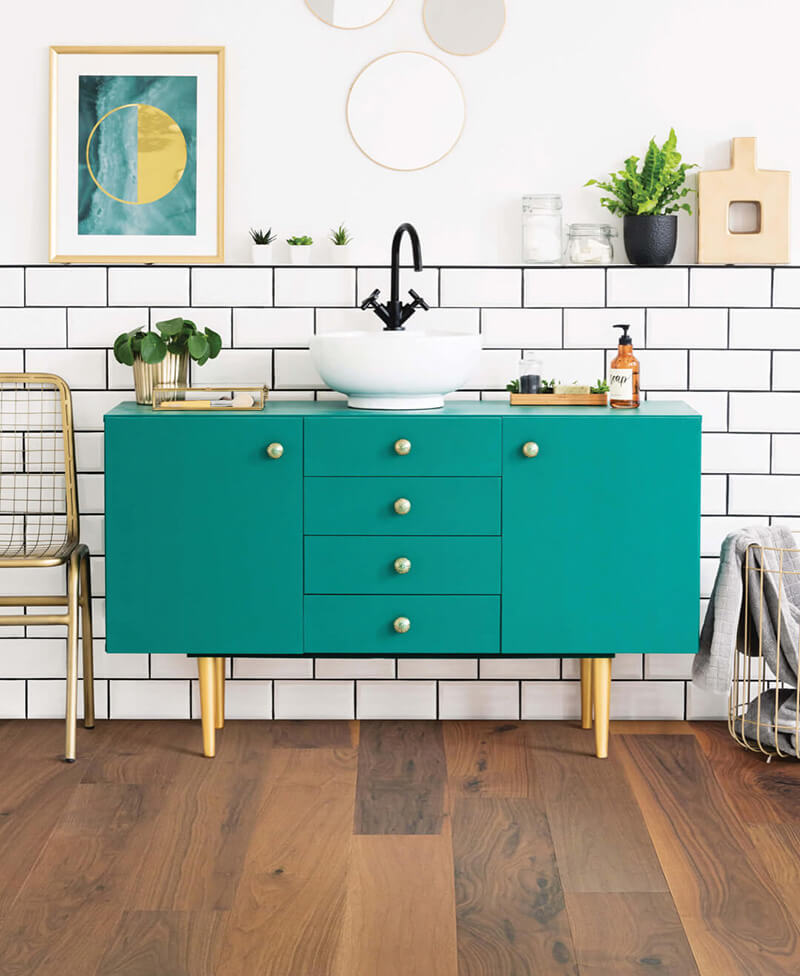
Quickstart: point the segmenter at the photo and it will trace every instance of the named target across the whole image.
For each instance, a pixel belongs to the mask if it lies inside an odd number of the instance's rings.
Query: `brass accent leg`
[[[592,695],[594,706],[596,754],[598,758],[607,758],[608,751],[610,708],[611,678],[611,666],[612,662],[610,658],[593,658],[592,663]]]
[[[588,658],[583,658],[580,663],[581,689],[581,724],[583,729],[592,729],[592,659]]]
[[[198,668],[204,755],[208,757],[215,757],[215,683],[215,659],[211,657],[198,657]]]
[[[68,625],[66,672],[66,718],[65,741],[65,761],[74,762],[76,758],[76,733],[79,626],[78,618],[79,596],[80,553],[76,548],[71,555],[67,568],[67,605]]]
[[[83,649],[84,713],[84,728],[94,728],[95,722],[93,651],[93,636],[91,574],[90,557],[88,551],[84,553],[80,566],[80,594],[79,599],[82,615]]]
[[[214,702],[215,706],[215,726],[218,730],[224,727],[225,701],[225,658],[221,657],[214,658],[215,672],[215,698]]]

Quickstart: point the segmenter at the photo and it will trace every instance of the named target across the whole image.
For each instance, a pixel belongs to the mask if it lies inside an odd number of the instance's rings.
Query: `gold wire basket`
[[[728,725],[731,734],[742,747],[766,755],[769,762],[774,756],[800,758],[800,696],[797,689],[800,665],[800,548],[768,547],[753,543],[746,549],[744,571],[744,595],[739,633],[738,653],[734,656],[733,678],[729,701]]]

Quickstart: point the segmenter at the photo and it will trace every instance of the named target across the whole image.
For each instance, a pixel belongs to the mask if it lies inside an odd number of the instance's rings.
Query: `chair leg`
[[[198,669],[201,706],[201,717],[203,737],[203,747],[204,755],[208,757],[215,757],[215,697],[216,671],[213,657],[198,657]]]
[[[67,566],[67,603],[68,625],[66,673],[66,714],[65,761],[74,762],[76,758],[77,685],[78,671],[79,618],[78,620],[79,601],[80,553],[74,550]]]
[[[610,712],[611,674],[611,658],[594,658],[592,662],[592,685],[594,708],[596,754],[598,758],[607,758],[608,752]]]
[[[82,620],[82,628],[84,699],[84,727],[90,729],[95,727],[95,712],[94,689],[92,601],[90,555],[87,550],[83,556],[80,566],[80,600]]]
[[[592,659],[588,658],[583,658],[580,663],[581,691],[581,723],[583,729],[592,729]]]
[[[221,657],[214,658],[215,674],[215,728],[220,729],[224,728],[225,706],[225,658]]]

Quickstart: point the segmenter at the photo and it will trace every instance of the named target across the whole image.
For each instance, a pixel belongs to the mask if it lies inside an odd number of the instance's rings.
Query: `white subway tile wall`
[[[627,322],[642,363],[642,386],[648,398],[685,400],[703,415],[701,614],[705,611],[725,534],[744,525],[782,521],[800,528],[800,268],[525,268],[433,268],[418,274],[404,267],[400,289],[414,288],[433,308],[412,318],[413,328],[480,333],[484,347],[480,367],[459,396],[502,400],[523,349],[540,352],[545,372],[565,381],[603,377],[617,337],[613,324]],[[0,369],[56,372],[66,377],[73,390],[83,535],[93,553],[98,715],[116,718],[198,717],[195,663],[188,658],[159,655],[110,655],[105,652],[103,504],[103,414],[133,391],[130,369],[118,365],[108,351],[118,333],[182,314],[221,333],[225,347],[217,360],[194,372],[193,381],[267,381],[275,399],[338,398],[316,374],[307,348],[312,334],[339,329],[378,328],[377,317],[356,307],[377,286],[388,297],[389,275],[387,267],[333,268],[170,267],[164,268],[0,267]],[[578,662],[567,659],[310,659],[238,658],[229,663],[228,713],[231,718],[574,718],[579,714]],[[0,630],[0,718],[56,716],[63,710],[64,636],[58,629],[31,625]],[[619,718],[723,718],[726,699],[709,696],[690,684],[690,655],[622,655],[614,661],[613,716]],[[61,570],[0,571],[0,592],[64,592]]]

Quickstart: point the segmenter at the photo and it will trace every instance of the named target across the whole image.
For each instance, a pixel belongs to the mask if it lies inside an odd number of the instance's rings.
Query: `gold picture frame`
[[[50,124],[49,215],[48,256],[51,263],[187,264],[220,263],[224,260],[224,115],[225,46],[70,46],[57,45],[50,48]],[[214,210],[213,218],[204,219],[205,234],[174,234],[175,249],[154,246],[152,253],[140,246],[125,254],[124,239],[128,235],[141,245],[149,236],[164,241],[166,235],[117,233],[84,235],[104,238],[119,245],[101,253],[90,248],[64,247],[64,241],[74,244],[80,240],[78,229],[64,230],[65,221],[74,217],[74,228],[78,226],[78,154],[65,151],[61,144],[71,123],[75,130],[69,137],[76,147],[81,140],[77,130],[77,94],[65,96],[60,85],[62,59],[74,56],[97,57],[101,61],[130,55],[143,56],[138,63],[156,63],[162,55],[167,64],[188,55],[208,72],[209,80],[205,87],[210,93],[203,110],[210,115],[213,108],[216,115],[216,143],[203,170],[208,187],[195,186],[195,214],[200,210],[202,192],[204,205]],[[88,166],[92,180],[104,194],[119,203],[135,202],[114,196],[100,184]],[[74,213],[63,183],[74,179]],[[65,121],[63,99],[75,97],[75,106],[70,104]],[[214,68],[206,68],[203,60],[209,56],[214,57]],[[131,108],[137,103],[129,103],[119,108]],[[211,194],[212,175],[216,185]],[[190,245],[177,253],[183,243]],[[197,115],[201,111],[198,96]],[[88,141],[85,150],[88,165]],[[183,172],[174,182],[179,184]],[[95,123],[96,129],[105,116]]]

